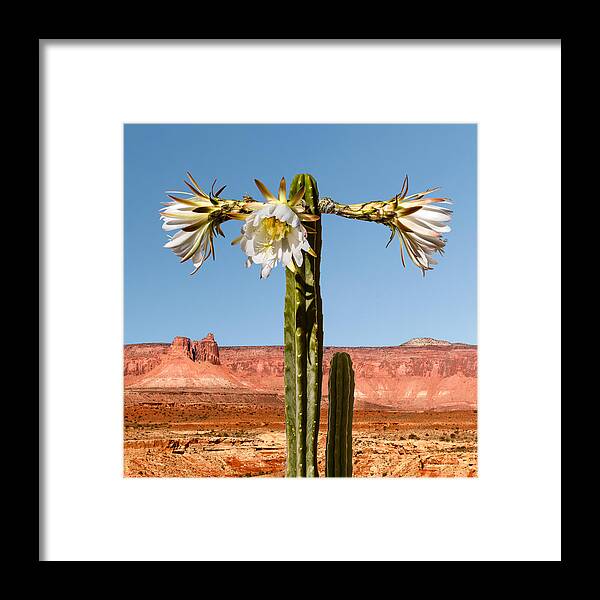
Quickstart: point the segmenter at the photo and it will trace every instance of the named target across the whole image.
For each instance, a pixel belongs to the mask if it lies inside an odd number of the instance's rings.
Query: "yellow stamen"
[[[274,217],[269,217],[262,220],[262,226],[269,238],[275,241],[283,240],[291,229],[290,225]]]

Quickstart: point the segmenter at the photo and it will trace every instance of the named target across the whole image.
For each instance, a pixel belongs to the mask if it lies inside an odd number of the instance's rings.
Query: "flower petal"
[[[297,191],[290,199],[288,203],[289,206],[293,207],[303,198],[305,190],[304,186],[301,186]]]
[[[282,177],[281,181],[280,182],[278,198],[281,203],[285,204],[287,201],[286,187],[286,183],[285,178]]]
[[[266,187],[260,180],[256,179],[255,178],[255,183],[258,189],[268,202],[275,202],[277,201],[275,197]]]
[[[265,263],[262,268],[260,273],[260,277],[261,279],[266,278],[269,276],[273,266],[271,263]]]

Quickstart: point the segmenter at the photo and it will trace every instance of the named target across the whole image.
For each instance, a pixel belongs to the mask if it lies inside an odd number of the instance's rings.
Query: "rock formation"
[[[370,348],[325,348],[323,390],[326,401],[329,361],[334,351],[344,351],[350,353],[356,374],[356,407],[374,406],[406,411],[475,409],[477,405],[477,346],[457,344],[430,338],[415,338],[399,346]],[[202,340],[194,341],[184,337],[176,337],[171,344],[139,344],[125,346],[125,386],[130,387],[153,388],[171,388],[242,389],[260,392],[283,394],[284,349],[280,346],[219,347],[211,333]]]
[[[206,337],[199,342],[198,359],[200,361],[205,361],[216,365],[220,365],[219,354],[219,348],[217,342],[216,342],[212,333],[208,333]]]
[[[125,345],[124,350],[124,366],[125,386],[131,381],[156,367],[161,361],[170,348],[170,344],[154,343],[147,343],[143,344],[133,344]]]
[[[433,339],[435,338],[424,337],[426,338],[413,338],[400,345],[403,347],[413,347],[436,346],[448,346],[453,345],[449,342],[444,340]]]
[[[199,388],[215,390],[220,389],[247,389],[246,384],[234,376],[228,368],[221,365],[219,358],[219,348],[211,332],[204,339],[197,341],[181,336],[176,336],[170,344],[153,344],[125,345],[125,387],[165,389],[163,388]]]
[[[169,356],[185,356],[195,362],[208,362],[215,365],[220,365],[219,354],[219,349],[212,333],[209,333],[206,337],[199,341],[194,341],[189,338],[178,336],[174,338],[168,350]]]
[[[352,359],[356,375],[355,389],[356,407],[373,405],[401,410],[442,410],[475,409],[477,402],[477,347],[465,344],[380,347],[376,348],[338,347],[326,347],[324,353],[324,396],[327,390],[329,364],[332,354],[337,351],[348,352]],[[283,392],[283,347],[225,347],[220,350],[221,361],[239,378],[261,390]]]
[[[195,362],[184,356],[166,356],[154,369],[130,382],[130,387],[152,389],[179,389],[183,390],[193,388],[208,390],[228,390],[243,389],[247,387],[244,383],[231,374],[227,368],[220,365],[215,365],[207,361]]]

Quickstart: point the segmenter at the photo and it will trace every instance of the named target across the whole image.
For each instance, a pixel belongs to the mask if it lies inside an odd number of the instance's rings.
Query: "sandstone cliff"
[[[477,405],[477,346],[456,344],[429,338],[416,338],[400,346],[369,348],[325,348],[324,357],[325,364],[323,392],[326,401],[330,357],[336,351],[347,351],[352,358],[356,375],[356,402],[358,407],[374,405],[402,410],[442,410],[475,409]],[[127,345],[125,349],[125,383],[126,387],[159,388],[191,387],[195,388],[250,389],[260,392],[283,394],[284,349],[280,346],[218,347],[213,335],[209,334],[204,340],[196,341],[177,336],[171,344],[149,344]]]

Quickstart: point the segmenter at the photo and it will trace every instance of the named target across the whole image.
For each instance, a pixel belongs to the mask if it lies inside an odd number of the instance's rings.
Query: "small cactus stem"
[[[326,447],[326,477],[352,477],[352,430],[354,395],[354,373],[350,356],[343,352],[333,354],[330,366],[328,398],[329,402],[328,427]]]
[[[323,347],[322,306],[319,281],[320,275],[321,221],[311,223],[312,232],[308,234],[308,241],[317,256],[313,257],[305,253],[301,267],[296,266],[295,273],[286,269],[286,290],[284,316],[285,388],[287,459],[286,464],[286,477],[318,477],[317,454],[323,367],[322,363]],[[290,195],[294,194],[300,187],[304,187],[304,207],[307,212],[319,215],[317,182],[309,175],[296,175],[290,187]]]

